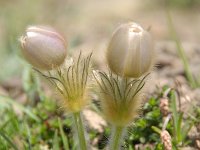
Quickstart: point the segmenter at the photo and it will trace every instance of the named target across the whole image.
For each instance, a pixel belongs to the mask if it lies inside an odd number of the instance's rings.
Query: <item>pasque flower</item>
[[[75,59],[69,58],[68,60],[66,57],[66,45],[65,41],[61,35],[57,33],[54,29],[40,26],[30,27],[26,30],[26,34],[21,39],[22,52],[26,60],[33,66],[35,70],[47,79],[55,88],[58,95],[59,95],[61,106],[63,108],[70,114],[73,116],[74,124],[78,137],[79,144],[78,148],[82,150],[87,150],[87,143],[85,139],[85,134],[81,114],[83,109],[88,105],[90,101],[89,92],[89,80],[88,80],[90,72],[90,66],[91,68],[90,62],[92,54],[83,59],[81,54]]]
[[[104,118],[113,126],[113,129],[111,139],[112,142],[110,143],[109,148],[111,150],[119,150],[124,134],[125,128],[132,123],[132,122],[138,115],[138,111],[140,107],[141,109],[141,105],[143,94],[143,87],[144,87],[147,75],[140,79],[134,79],[117,76],[111,73],[109,74],[103,73],[105,72],[100,72],[94,71],[93,73],[96,80],[99,86],[99,90],[100,104]]]
[[[138,78],[139,77],[145,73],[148,72],[151,67],[152,67],[154,54],[153,53],[153,44],[152,39],[149,33],[143,29],[140,25],[136,24],[137,23],[129,22],[131,23],[123,24],[116,29],[111,39],[107,49],[107,54],[106,56],[109,67],[112,71],[118,75],[128,77]]]
[[[113,126],[113,129],[111,138],[111,142],[109,146],[109,150],[116,150],[120,149],[121,143],[124,135],[124,131],[127,126],[133,122],[138,115],[138,111],[141,107],[142,99],[144,92],[144,87],[147,80],[146,79],[153,64],[153,59],[154,55],[153,50],[153,44],[152,39],[149,33],[136,23],[130,22],[132,23],[123,24],[117,28],[112,37],[108,46],[106,54],[107,62],[110,69],[110,73],[108,74],[104,72],[98,71],[93,72],[95,78],[99,86],[100,102],[102,113],[107,121]]]
[[[25,35],[21,37],[20,42],[21,40],[22,52],[26,60],[37,69],[48,70],[55,68],[63,63],[65,59],[66,55],[66,43],[62,36],[58,33],[52,28],[41,26],[31,26],[26,29],[26,31]]]

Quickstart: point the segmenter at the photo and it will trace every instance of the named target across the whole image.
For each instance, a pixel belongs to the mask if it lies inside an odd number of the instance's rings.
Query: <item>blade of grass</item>
[[[10,117],[8,120],[3,123],[0,127],[0,131],[4,129],[11,121],[14,117]]]
[[[169,11],[167,8],[167,20],[169,29],[172,37],[176,45],[177,49],[177,51],[182,61],[186,75],[187,78],[192,88],[194,88],[198,87],[197,83],[196,83],[194,78],[191,72],[187,57],[186,56],[185,52],[178,37],[174,27],[173,22]]]
[[[174,130],[174,135],[176,138],[176,140],[178,140],[177,137],[177,132],[178,128],[177,130],[178,124],[178,114],[176,100],[176,96],[174,91],[172,90],[170,94],[172,95],[170,95],[170,99],[171,101],[170,106],[172,113],[173,120]]]
[[[10,145],[14,150],[18,150],[18,148],[16,146],[9,137],[5,135],[1,130],[0,132],[0,136],[2,136]]]
[[[26,114],[37,122],[40,122],[40,118],[33,113],[28,109],[26,108],[22,105],[16,102],[12,99],[8,97],[4,96],[0,96],[0,99],[1,103],[10,104],[12,106],[14,106],[18,108],[24,112]]]
[[[59,150],[59,146],[58,137],[58,132],[57,129],[54,135],[53,144],[53,150]]]
[[[186,122],[185,124],[184,122],[184,125],[182,129],[183,133],[182,131],[182,140],[183,142],[186,138],[188,134],[188,133],[192,127],[194,125],[191,123]]]
[[[27,133],[26,131],[27,135],[27,140],[28,146],[28,150],[32,150],[30,139],[31,137],[31,132],[27,122],[27,120],[24,125],[26,129]]]
[[[181,142],[183,140],[182,135],[182,131],[183,133],[182,128],[182,123],[183,117],[183,113],[180,113],[178,116],[177,129],[177,136],[178,142]]]
[[[65,136],[62,126],[62,124],[60,118],[58,118],[59,129],[60,131],[62,140],[64,147],[65,150],[69,150],[69,145],[67,136]]]

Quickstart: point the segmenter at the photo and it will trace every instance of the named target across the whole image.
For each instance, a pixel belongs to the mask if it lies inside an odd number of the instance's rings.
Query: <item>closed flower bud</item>
[[[113,35],[111,40],[108,46],[107,53],[107,61],[110,68],[110,69],[118,75],[128,77],[138,78],[151,69],[153,62],[153,42],[151,37],[150,34],[137,24],[132,22],[130,23],[124,24],[117,28]]]
[[[26,33],[21,39],[22,52],[25,58],[30,64],[39,69],[46,70],[50,70],[56,67],[61,65],[64,61],[66,56],[66,45],[65,41],[61,35],[57,33],[54,29],[45,27],[37,26],[33,27],[31,27],[27,28]]]

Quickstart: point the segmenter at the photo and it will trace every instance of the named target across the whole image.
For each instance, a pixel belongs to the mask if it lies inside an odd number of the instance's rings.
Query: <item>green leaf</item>
[[[14,150],[18,150],[18,148],[16,146],[9,137],[5,135],[1,130],[0,132],[0,136],[2,136],[10,145]]]
[[[163,131],[158,128],[154,126],[151,127],[152,129],[153,130],[159,134]]]
[[[69,150],[69,145],[67,136],[65,136],[62,126],[62,124],[60,118],[58,118],[59,129],[60,131],[62,140],[64,147],[65,150]]]

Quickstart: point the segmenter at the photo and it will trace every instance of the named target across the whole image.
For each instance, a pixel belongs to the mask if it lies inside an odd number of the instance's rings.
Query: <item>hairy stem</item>
[[[87,147],[85,137],[84,129],[81,117],[81,113],[79,112],[77,112],[73,114],[73,116],[75,124],[76,130],[78,134],[79,144],[80,150],[87,150]]]
[[[124,127],[118,126],[117,126],[113,128],[113,132],[112,135],[113,133],[112,137],[110,147],[109,149],[112,150],[119,150],[121,145],[121,141],[123,136]]]

